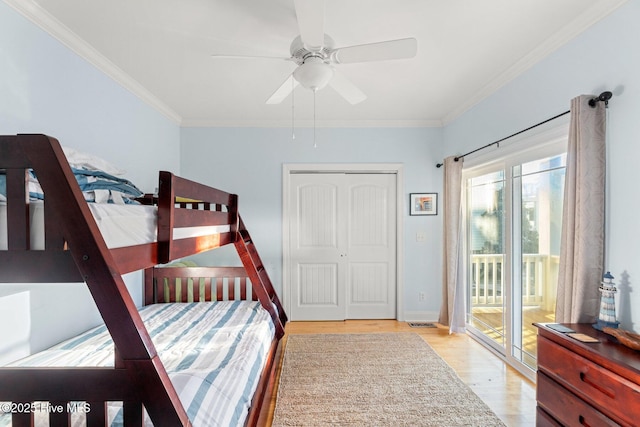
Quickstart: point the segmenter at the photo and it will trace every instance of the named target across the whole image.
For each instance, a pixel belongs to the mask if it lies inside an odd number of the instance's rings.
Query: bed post
[[[173,239],[173,232],[175,220],[173,206],[175,202],[175,187],[173,181],[173,174],[162,170],[159,175],[158,219],[158,233],[157,237],[158,243],[158,255],[159,259],[165,262],[171,259],[171,248],[170,243]]]

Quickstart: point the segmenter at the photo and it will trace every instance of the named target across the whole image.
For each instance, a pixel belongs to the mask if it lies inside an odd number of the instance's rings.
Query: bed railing
[[[1,372],[2,384],[0,391],[0,400],[3,414],[11,414],[12,427],[32,426],[35,418],[47,417],[51,426],[68,425],[71,415],[86,416],[87,427],[107,425],[108,414],[106,408],[107,402],[123,402],[123,415],[127,425],[141,425],[142,421],[136,424],[135,419],[142,419],[142,403],[125,369],[100,368],[87,367],[82,369],[74,368],[37,369],[31,368],[3,368]],[[56,401],[50,401],[55,396]]]
[[[28,190],[28,170],[33,167],[32,156],[37,156],[36,160],[43,159],[43,167],[50,168],[60,161],[66,162],[63,153],[46,149],[54,143],[52,139],[42,136],[29,137],[9,136],[0,136],[0,169],[6,174],[6,229],[1,231],[7,235],[7,250],[0,250],[0,282],[80,282],[82,278],[68,250],[52,206],[45,206],[44,210],[45,250],[35,251],[30,248],[30,206]],[[26,145],[20,142],[26,139],[31,140],[38,139],[33,150],[27,150]]]
[[[159,263],[163,264],[183,256],[208,250],[227,244],[233,241],[238,224],[238,213],[237,196],[176,176],[171,173],[162,171],[159,177],[158,222]],[[185,242],[181,240],[174,241],[174,228],[205,226],[229,225],[230,229],[226,236],[230,240],[220,241],[220,234],[211,235],[205,238],[191,239]]]
[[[145,271],[145,305],[156,303],[181,302],[228,301],[239,300],[258,300],[256,293],[252,289],[252,284],[243,266],[242,267],[167,267],[153,267]]]

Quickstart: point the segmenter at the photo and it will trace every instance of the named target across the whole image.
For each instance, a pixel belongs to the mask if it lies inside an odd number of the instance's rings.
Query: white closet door
[[[383,319],[396,317],[396,174],[345,174],[348,205],[346,215],[348,220],[346,249],[347,271],[347,319]]]
[[[292,320],[337,320],[370,318],[375,319],[396,318],[396,215],[395,174],[382,174],[304,173],[291,175],[290,219],[291,313]]]

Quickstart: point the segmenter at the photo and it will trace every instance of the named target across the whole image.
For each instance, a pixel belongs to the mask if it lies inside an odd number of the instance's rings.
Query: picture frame
[[[414,216],[427,215],[437,215],[438,199],[438,193],[410,193],[410,215]]]

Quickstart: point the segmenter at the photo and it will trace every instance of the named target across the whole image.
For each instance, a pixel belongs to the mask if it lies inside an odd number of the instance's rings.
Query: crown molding
[[[443,126],[441,120],[317,120],[314,125],[313,120],[302,120],[296,120],[293,126],[295,129],[302,128],[405,128],[438,128]],[[181,126],[185,128],[192,127],[242,127],[265,128],[291,128],[292,124],[291,120],[194,120],[184,119]]]
[[[466,102],[451,111],[442,118],[442,125],[446,126],[455,120],[471,108],[482,101],[538,63],[546,57],[564,45],[627,2],[629,0],[617,0],[608,2],[600,2],[586,10],[558,32],[546,40],[505,71],[489,82]]]
[[[94,48],[32,0],[3,0],[10,6],[23,16],[102,72],[173,122],[180,125],[182,121],[182,117],[165,104],[129,75],[101,54]]]

